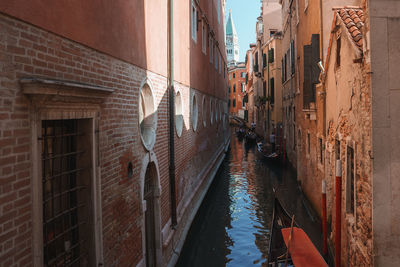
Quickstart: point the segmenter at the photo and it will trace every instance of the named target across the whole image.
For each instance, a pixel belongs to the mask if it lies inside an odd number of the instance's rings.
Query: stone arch
[[[146,266],[146,261],[147,263],[149,254],[148,249],[149,244],[147,231],[152,229],[146,229],[146,213],[151,209],[153,213],[152,215],[154,220],[153,224],[154,226],[152,238],[154,251],[152,251],[152,259],[154,262],[155,266],[161,266],[162,258],[162,237],[161,214],[161,206],[160,201],[161,191],[161,187],[158,161],[154,152],[148,152],[142,160],[142,164],[140,174],[140,193],[142,216],[142,225],[141,229],[142,233],[142,250],[143,262],[142,266]],[[150,179],[151,179],[152,195],[151,193],[152,201],[148,200],[145,194],[146,187],[146,179]]]

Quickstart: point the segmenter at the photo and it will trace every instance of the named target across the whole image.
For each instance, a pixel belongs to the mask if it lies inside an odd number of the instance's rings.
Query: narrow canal
[[[296,220],[303,228],[317,247],[320,248],[321,240],[320,233],[321,227],[314,212],[302,195],[297,185],[295,173],[288,168],[277,167],[265,161],[254,146],[248,147],[233,134],[231,138],[231,148],[221,166],[193,222],[184,245],[177,267],[244,266],[266,266],[268,252],[269,232],[272,216],[273,188],[277,188],[277,195],[287,210],[296,215]]]

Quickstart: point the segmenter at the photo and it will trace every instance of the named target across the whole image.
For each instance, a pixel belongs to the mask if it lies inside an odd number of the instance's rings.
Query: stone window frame
[[[28,77],[20,79],[20,83],[22,88],[22,93],[30,99],[30,104],[29,108],[31,128],[32,184],[32,234],[33,266],[43,266],[43,212],[41,142],[40,138],[42,133],[42,121],[47,120],[65,120],[69,119],[80,120],[88,120],[88,125],[90,133],[87,135],[90,143],[91,168],[90,179],[93,200],[91,204],[93,237],[95,246],[94,251],[94,261],[96,266],[103,265],[103,245],[101,191],[101,187],[99,145],[99,125],[100,117],[99,113],[101,104],[108,95],[112,93],[114,89],[71,81],[51,79],[45,78]]]
[[[207,34],[206,27],[203,19],[202,21],[202,51],[205,55],[207,54],[206,50],[207,44],[207,36],[206,38]]]
[[[41,158],[41,126],[43,121],[48,120],[87,120],[87,126],[90,130],[87,135],[91,149],[90,153],[91,159],[90,188],[93,199],[92,203],[89,203],[89,210],[91,210],[92,222],[91,228],[95,246],[94,251],[94,261],[97,266],[103,262],[102,221],[101,196],[100,165],[98,151],[99,142],[98,131],[99,120],[97,112],[89,111],[84,112],[74,111],[62,111],[56,112],[48,110],[48,111],[41,110],[40,112],[36,112],[31,116],[32,154],[32,200],[33,212],[32,216],[33,226],[32,225],[33,240],[34,266],[43,266],[43,194]]]
[[[345,141],[346,145],[344,151],[345,154],[344,161],[342,165],[342,174],[345,178],[344,182],[345,194],[345,213],[347,218],[351,220],[356,220],[357,202],[357,180],[356,176],[357,170],[356,171],[357,165],[356,166],[357,158],[357,146],[355,141],[350,139],[351,138],[347,138],[346,143]],[[348,151],[348,147],[352,148],[353,150],[353,167],[353,173],[354,191],[352,192],[354,200],[353,201],[354,208],[353,212],[348,212],[348,205],[350,205],[348,200],[349,196],[348,190],[349,190],[348,178],[347,165],[348,157],[347,155]]]
[[[197,9],[195,4],[193,0],[192,0],[191,11],[191,34],[192,39],[196,44],[197,42],[197,36],[198,26],[197,22],[198,18]]]
[[[221,18],[221,5],[220,1],[222,0],[217,0],[217,12],[218,24],[220,24]]]

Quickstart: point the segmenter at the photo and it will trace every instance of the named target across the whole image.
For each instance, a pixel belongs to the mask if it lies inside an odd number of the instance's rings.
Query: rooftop
[[[339,8],[335,9],[337,13],[338,18],[340,18],[346,27],[351,37],[351,38],[357,47],[361,50],[363,49],[363,41],[362,28],[364,25],[365,18],[364,17],[364,13],[362,9],[360,8],[355,7],[349,8],[350,7],[345,7],[343,8]]]

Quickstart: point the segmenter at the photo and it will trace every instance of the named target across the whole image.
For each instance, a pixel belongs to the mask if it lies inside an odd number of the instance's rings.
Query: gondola
[[[291,222],[292,218],[290,216],[282,206],[277,198],[275,196],[274,200],[274,204],[272,220],[270,235],[268,255],[268,266],[278,267],[285,264],[287,247],[286,247],[281,230],[288,227],[291,228]],[[291,259],[289,258],[287,263],[292,265]],[[294,226],[298,226],[296,222],[294,222]]]
[[[264,159],[268,162],[274,163],[278,163],[280,158],[279,154],[275,152],[272,152],[272,148],[268,149],[265,148],[265,144],[263,142],[259,142],[258,144],[257,142],[257,148],[258,152],[262,155],[263,159]]]
[[[282,206],[276,196],[274,199],[274,207],[271,227],[268,254],[268,266],[279,267],[284,267],[286,262],[287,266],[304,267],[308,266],[319,267],[326,267],[328,266],[323,258],[313,244],[307,235],[297,224],[290,216]]]
[[[245,128],[241,127],[236,131],[237,138],[238,137],[240,139],[244,138],[244,137],[246,133],[246,132]]]
[[[255,144],[257,139],[257,135],[256,133],[252,131],[248,131],[245,136],[245,139],[246,143],[251,144]]]

